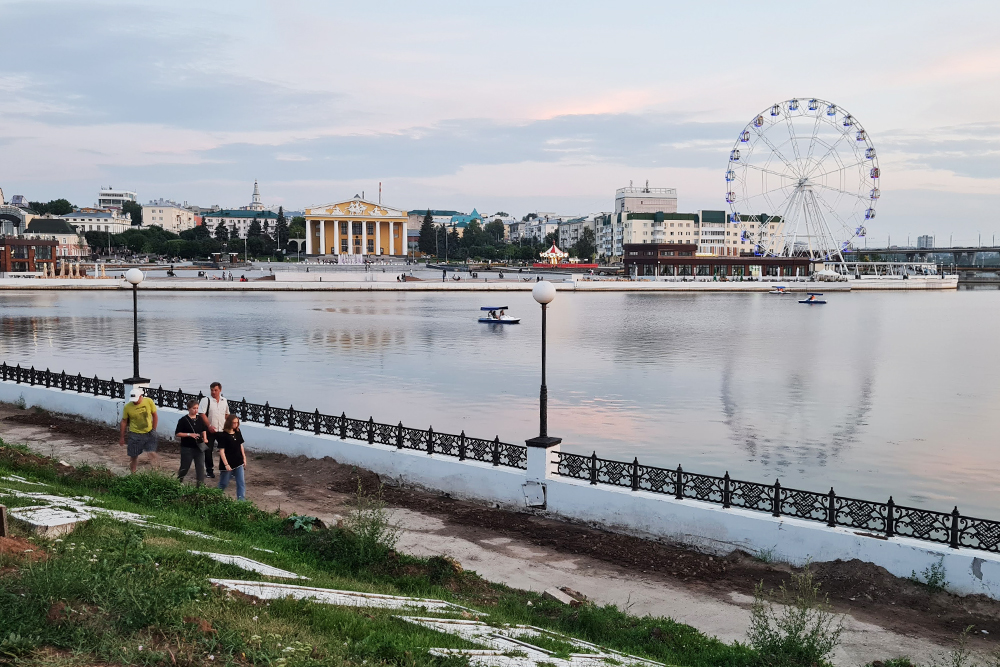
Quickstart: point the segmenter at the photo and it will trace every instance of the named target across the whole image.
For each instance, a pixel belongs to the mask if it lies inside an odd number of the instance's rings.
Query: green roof
[[[659,212],[655,213],[628,213],[627,215],[629,220],[689,220],[698,222],[699,218],[698,214],[684,213],[666,213]]]
[[[24,233],[35,234],[77,234],[76,227],[65,220],[60,218],[35,218],[30,221]]]

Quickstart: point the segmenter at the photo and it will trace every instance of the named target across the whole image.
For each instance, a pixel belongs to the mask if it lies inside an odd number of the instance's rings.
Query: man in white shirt
[[[207,425],[209,447],[205,452],[205,461],[206,477],[215,478],[212,454],[216,439],[216,433],[223,431],[226,417],[229,412],[228,400],[221,395],[222,387],[220,382],[213,382],[210,386],[210,396],[205,399],[205,406],[202,411]]]

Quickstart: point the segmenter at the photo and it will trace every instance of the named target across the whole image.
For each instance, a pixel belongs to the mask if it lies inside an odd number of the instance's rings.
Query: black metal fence
[[[832,489],[827,493],[819,493],[784,487],[777,481],[770,485],[731,479],[728,472],[722,477],[685,472],[680,465],[674,470],[641,465],[636,458],[632,463],[598,458],[595,454],[588,456],[557,452],[558,475],[588,481],[592,484],[604,484],[672,496],[677,499],[693,499],[720,505],[725,508],[735,507],[769,513],[776,517],[785,516],[825,523],[829,527],[841,526],[860,530],[872,537],[901,536],[948,545],[952,548],[969,548],[1000,553],[1000,522],[961,515],[956,507],[951,514],[898,505],[890,497],[887,502],[875,502],[839,496]]]
[[[282,408],[248,402],[244,399],[230,402],[230,410],[239,415],[242,422],[262,424],[267,426],[366,441],[371,444],[389,445],[398,448],[456,457],[460,460],[473,460],[511,468],[526,469],[527,450],[525,446],[501,442],[498,436],[492,440],[469,437],[463,432],[457,435],[433,431],[433,427],[418,429],[375,422],[372,417],[367,420],[352,419],[343,414],[339,416],[322,414],[317,409],[311,412],[297,410],[292,406]],[[113,398],[124,398],[124,384],[113,379],[107,380],[44,370],[4,364],[0,365],[0,378],[5,381]],[[144,392],[159,406],[184,410],[189,399],[203,400],[204,395],[160,388],[147,387]]]

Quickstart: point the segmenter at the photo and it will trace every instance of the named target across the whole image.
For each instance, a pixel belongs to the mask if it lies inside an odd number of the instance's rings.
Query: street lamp
[[[548,437],[547,420],[546,354],[546,323],[547,305],[556,297],[556,290],[554,285],[547,281],[539,281],[532,290],[532,296],[541,306],[542,310],[541,339],[542,343],[541,350],[542,373],[541,375],[539,436],[526,441],[529,447],[541,447],[548,448],[561,443],[561,438]]]
[[[143,272],[137,268],[132,268],[126,272],[125,279],[132,285],[133,301],[133,377],[122,381],[126,384],[131,385],[147,384],[149,380],[139,375],[139,354],[138,331],[137,306],[137,285],[142,282],[144,278]]]

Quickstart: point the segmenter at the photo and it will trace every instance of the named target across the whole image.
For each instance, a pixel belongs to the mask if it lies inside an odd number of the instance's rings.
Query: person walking
[[[239,429],[240,421],[238,415],[227,415],[225,422],[224,429],[216,435],[220,455],[219,466],[220,471],[218,489],[226,490],[231,477],[235,478],[237,500],[245,500],[245,477],[246,459],[243,445],[244,439]]]
[[[208,439],[207,448],[204,454],[204,464],[207,478],[215,478],[212,451],[216,441],[216,434],[224,429],[226,417],[229,413],[228,401],[222,395],[222,384],[216,381],[210,384],[210,396],[206,398],[205,408],[202,413],[207,426]]]
[[[200,488],[205,482],[205,452],[211,453],[207,443],[208,438],[207,425],[203,416],[199,412],[199,404],[196,399],[192,399],[187,402],[188,414],[180,418],[175,429],[175,436],[179,438],[181,449],[181,458],[178,479],[182,481],[188,472],[193,461],[196,472],[196,485]]]
[[[130,394],[130,401],[125,404],[120,425],[120,446],[126,446],[126,432],[127,434],[127,454],[130,459],[130,472],[135,473],[137,469],[137,463],[139,455],[146,451],[149,455],[151,463],[155,468],[158,458],[156,453],[157,445],[156,429],[158,424],[157,406],[150,398],[144,396],[143,391],[140,387],[133,387]]]

